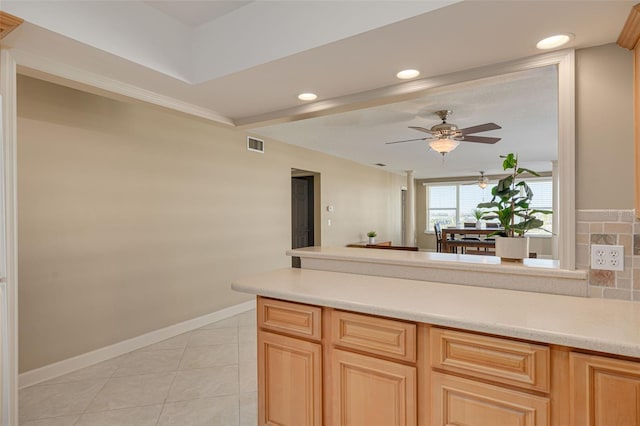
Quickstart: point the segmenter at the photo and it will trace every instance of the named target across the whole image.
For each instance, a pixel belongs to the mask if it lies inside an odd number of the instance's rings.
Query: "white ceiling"
[[[194,1],[186,0],[184,1],[145,1],[146,4],[156,8],[161,11],[188,26],[194,28],[208,22],[224,16],[252,2],[253,1],[226,1],[222,0],[210,1]]]
[[[557,159],[558,122],[557,117],[557,71],[554,65],[515,74],[432,90],[427,94],[411,100],[337,114],[284,123],[253,129],[253,133],[278,140],[292,141],[296,144],[307,148],[330,153],[368,165],[379,163],[387,164],[386,170],[400,173],[413,169],[416,178],[430,178],[460,176],[469,176],[482,170],[489,174],[502,174],[500,155],[515,151],[529,168],[539,171],[551,171],[551,161]],[[503,129],[476,134],[503,138],[494,145],[463,142],[443,159],[441,155],[428,149],[428,141],[416,141],[398,144],[385,144],[389,142],[430,136],[407,127],[412,126],[430,127],[441,121],[433,112],[447,108],[454,112],[447,121],[464,128],[493,121]]]
[[[418,93],[412,101],[359,111],[348,111],[372,104],[372,99],[394,91],[411,92],[415,82],[401,83],[394,77],[397,71],[410,67],[422,70],[420,80],[539,54],[534,44],[544,36],[567,31],[576,35],[569,47],[578,48],[614,43],[635,0],[501,1],[470,0],[428,1],[332,1],[310,0],[278,1],[38,1],[2,0],[0,8],[25,19],[26,23],[2,40],[2,45],[47,61],[50,69],[79,70],[94,77],[91,81],[107,81],[128,84],[171,99],[203,115],[253,132],[368,164],[383,162],[393,171],[416,169],[418,178],[491,168],[476,161],[490,151],[486,145],[464,143],[447,157],[443,166],[434,153],[427,153],[422,142],[392,145],[383,144],[388,141],[418,137],[407,125],[431,126],[439,120],[431,113],[438,109],[454,109],[451,121],[462,127],[489,122],[499,123],[504,129],[483,134],[503,137],[497,145],[506,150],[515,139],[526,144],[527,157],[537,161],[544,149],[550,159],[555,155],[546,146],[554,127],[541,125],[550,112],[544,90],[526,90],[544,84],[545,73],[505,80],[505,85],[474,86],[469,94],[459,93],[454,87],[435,93]],[[319,100],[307,105],[295,97],[304,90],[318,93]],[[318,117],[302,121],[306,117],[347,111],[346,115]],[[35,71],[23,66],[20,71],[29,74]]]

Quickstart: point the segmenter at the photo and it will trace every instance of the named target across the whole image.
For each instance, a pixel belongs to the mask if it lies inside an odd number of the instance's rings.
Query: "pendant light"
[[[485,175],[484,177],[484,171],[480,171],[480,176],[477,181],[478,186],[483,189],[487,187],[489,182],[488,183],[488,179]]]

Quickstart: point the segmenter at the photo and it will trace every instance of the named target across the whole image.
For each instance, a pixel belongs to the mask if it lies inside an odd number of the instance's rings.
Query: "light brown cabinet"
[[[460,425],[471,426],[548,426],[550,422],[550,404],[548,398],[546,398],[459,377],[435,372],[431,374],[432,390],[432,426]]]
[[[258,401],[259,425],[300,426],[322,425],[341,426],[458,426],[640,426],[640,360],[621,359],[538,343],[363,314],[259,297],[258,302]]]
[[[640,363],[635,362],[585,354],[572,353],[570,357],[571,371],[572,424],[588,426],[640,426]]]
[[[416,388],[417,378],[416,367],[405,365],[398,363],[333,348],[331,357],[332,373],[328,402],[332,402],[332,420],[329,424],[339,426],[358,425],[377,426],[415,426],[417,422],[417,392]]]
[[[548,346],[454,330],[432,327],[430,331],[431,375],[431,397],[432,426],[462,425],[471,426],[507,425],[512,426],[550,426],[551,404],[548,396],[550,379],[550,350]]]
[[[301,425],[318,426],[322,425],[322,394],[323,390],[322,377],[322,345],[320,344],[321,308],[288,302],[259,298],[257,306],[258,327],[258,417],[260,425]],[[271,330],[290,335],[277,334]]]
[[[430,333],[431,337],[430,343],[432,367],[443,370],[447,372],[458,373],[523,388],[545,392],[549,392],[550,372],[550,348],[546,346],[465,332],[437,328],[433,328]]]
[[[329,326],[326,337],[327,347],[325,353],[330,362],[325,364],[327,370],[325,396],[326,403],[331,405],[330,411],[331,425],[342,426],[366,425],[371,426],[416,426],[418,421],[417,371],[416,360],[417,327],[415,323],[331,309],[326,309],[324,319]]]

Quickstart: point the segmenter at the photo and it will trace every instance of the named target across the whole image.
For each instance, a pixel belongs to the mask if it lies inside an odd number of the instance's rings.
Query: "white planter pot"
[[[369,237],[368,240],[368,244],[373,245],[371,244],[375,244],[376,240],[376,238],[374,237]]]
[[[476,229],[481,229],[482,227],[482,223],[479,219],[476,223]]]
[[[496,256],[505,260],[516,261],[528,258],[529,254],[529,237],[518,238],[514,238],[495,236]]]

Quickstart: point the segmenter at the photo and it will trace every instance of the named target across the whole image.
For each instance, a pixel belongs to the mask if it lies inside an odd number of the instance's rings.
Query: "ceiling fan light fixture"
[[[536,45],[537,48],[541,50],[547,50],[557,48],[562,46],[568,43],[574,37],[573,34],[567,33],[562,33],[545,38],[539,41]]]
[[[302,93],[298,95],[298,99],[302,100],[303,101],[312,101],[316,99],[317,99],[317,95],[313,93],[308,92],[306,93]]]
[[[396,74],[396,77],[400,79],[411,79],[416,77],[420,75],[420,71],[413,69],[407,69],[401,71]]]
[[[480,176],[478,179],[477,183],[480,188],[485,189],[488,185],[489,182],[487,177],[485,176],[484,175],[484,171],[480,171]]]
[[[458,146],[460,142],[456,140],[446,138],[442,138],[429,142],[429,147],[435,151],[443,155],[452,151]]]

